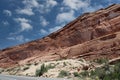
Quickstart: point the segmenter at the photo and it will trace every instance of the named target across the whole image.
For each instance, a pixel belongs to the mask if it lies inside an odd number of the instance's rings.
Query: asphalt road
[[[67,79],[61,79],[57,78],[59,79],[55,78],[48,78],[36,77],[31,77],[19,76],[6,75],[1,75],[0,73],[0,80],[69,80]]]

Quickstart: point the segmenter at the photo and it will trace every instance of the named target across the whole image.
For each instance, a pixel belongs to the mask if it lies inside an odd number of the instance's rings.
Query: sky
[[[68,23],[84,13],[88,12],[92,12],[102,8],[104,8],[112,4],[119,4],[120,2],[120,0],[0,0],[0,49],[2,49],[13,46],[25,43],[33,40],[40,39],[45,36],[63,27]]]

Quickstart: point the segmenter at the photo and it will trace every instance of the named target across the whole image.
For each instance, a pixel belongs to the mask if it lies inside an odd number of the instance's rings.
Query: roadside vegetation
[[[42,64],[40,68],[36,70],[35,76],[41,76],[50,69],[56,68],[55,67],[55,65],[50,64],[46,66],[45,64]]]
[[[80,73],[76,72],[74,73],[74,77],[76,77],[81,80],[81,79],[86,80],[86,78],[87,78],[91,80],[120,80],[120,62],[118,63],[117,63],[114,65],[110,65],[106,63],[103,67],[99,67],[93,70],[89,71],[84,71]]]
[[[100,68],[96,68],[96,69],[90,72],[90,77],[92,77],[94,79],[96,77],[100,80],[120,80],[120,62],[118,63],[117,63],[114,65],[110,65],[106,64],[106,65]]]
[[[106,58],[99,58],[92,61],[99,64],[107,63],[108,61],[108,59]]]
[[[40,69],[38,69],[36,70],[36,74],[34,75],[39,76],[40,76],[44,74],[46,71],[47,73],[47,69],[44,64],[42,64]]]
[[[64,77],[69,76],[69,72],[67,71],[61,70],[58,76],[58,77],[62,77],[63,78]]]
[[[66,60],[53,62],[49,62],[41,64],[37,63],[33,64],[28,64],[24,66],[20,67],[11,68],[9,69],[10,68],[3,70],[1,67],[0,72],[1,73],[8,72],[9,74],[16,75],[21,75],[23,74],[19,74],[17,73],[24,72],[25,75],[26,73],[26,76],[34,76],[40,77],[40,76],[44,77],[57,78],[55,77],[64,78],[78,78],[74,80],[120,80],[120,62],[113,63],[112,65],[109,64],[108,59],[104,58],[100,58],[98,59],[90,61],[92,62],[87,62],[83,60],[81,61],[80,59],[72,60],[73,59],[69,60]],[[31,71],[28,71],[32,69],[33,67],[33,71],[34,70],[32,75],[29,72]],[[31,67],[32,65],[32,68]]]

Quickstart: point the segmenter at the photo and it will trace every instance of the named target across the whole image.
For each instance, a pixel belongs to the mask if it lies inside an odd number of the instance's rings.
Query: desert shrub
[[[32,64],[30,63],[25,64],[28,66],[29,66]]]
[[[47,70],[55,68],[56,65],[54,64],[50,64],[46,66]]]
[[[46,66],[44,65],[46,64],[42,64],[40,68],[41,69],[37,69],[35,75],[37,76],[41,76],[50,69],[56,68],[55,67],[55,65],[50,64]]]
[[[37,69],[35,75],[36,76],[41,76],[41,69]]]
[[[42,64],[40,69],[37,69],[35,75],[37,76],[41,76],[46,72],[48,71],[47,67],[43,64]]]
[[[69,72],[62,70],[62,72],[61,70],[59,74],[58,77],[62,77],[69,76]]]
[[[1,74],[4,70],[5,69],[0,68],[0,72]]]
[[[34,64],[35,66],[39,64],[40,63],[35,62]]]
[[[73,73],[74,77],[80,77],[80,74],[77,72],[75,72]]]
[[[25,70],[29,69],[29,66],[27,66],[22,69]]]
[[[95,59],[94,62],[101,64],[109,62],[108,61],[108,59],[106,58],[98,58],[100,59]]]
[[[89,72],[88,71],[84,71],[80,73],[81,78],[82,77],[86,77],[89,76]]]
[[[66,66],[67,66],[66,62],[63,62],[63,65]]]
[[[94,77],[92,78],[99,76],[97,77],[102,78],[106,75],[104,75],[105,71],[104,70],[100,68],[96,68],[95,70],[90,72],[90,77]]]
[[[107,64],[103,67],[99,68],[97,68],[93,71],[90,72],[90,76],[94,78],[96,76],[101,80],[120,80],[120,63],[116,64],[115,64],[113,68],[111,66]],[[112,68],[113,70],[110,69]]]
[[[81,58],[77,61],[79,61],[84,62],[85,60]]]

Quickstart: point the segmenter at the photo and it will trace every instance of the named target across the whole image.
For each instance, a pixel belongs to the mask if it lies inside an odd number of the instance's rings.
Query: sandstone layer
[[[11,67],[11,66],[24,64],[28,62],[41,61],[46,61],[59,59],[64,58],[74,58],[81,57],[87,59],[87,60],[102,57],[106,57],[110,59],[113,58],[118,57],[120,54],[120,4],[115,4],[103,9],[101,9],[95,12],[90,13],[86,13],[80,16],[73,21],[66,25],[61,29],[41,39],[35,40],[27,43],[12,47],[4,49],[0,51],[0,67]]]

